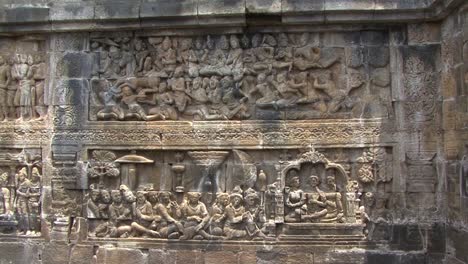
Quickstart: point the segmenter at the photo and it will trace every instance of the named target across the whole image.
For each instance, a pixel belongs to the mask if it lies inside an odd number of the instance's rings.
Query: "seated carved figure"
[[[301,222],[302,207],[305,203],[305,197],[304,193],[300,188],[300,179],[297,175],[297,170],[291,170],[289,176],[289,181],[287,186],[285,189],[285,203],[286,207],[285,222]]]
[[[208,228],[207,227],[210,217],[204,203],[200,201],[201,193],[197,192],[189,192],[187,195],[187,201],[182,205],[181,210],[184,220],[184,234],[179,238],[183,240],[192,239],[220,239],[223,237],[211,235],[204,230]]]
[[[343,217],[344,216],[342,202],[342,196],[337,190],[335,182],[335,178],[332,176],[327,176],[327,181],[328,191],[325,195],[327,199],[326,203],[327,213],[325,217],[324,217],[322,221],[325,222],[341,222],[344,220]]]
[[[160,237],[159,233],[155,231],[150,229],[152,222],[155,218],[153,214],[153,210],[152,206],[150,202],[146,200],[146,192],[142,191],[138,191],[136,197],[137,195],[136,202],[135,221],[131,223],[132,232],[131,236],[139,236],[140,234],[147,235],[153,237]]]
[[[213,235],[220,236],[224,235],[223,234],[224,223],[227,217],[226,212],[226,208],[229,204],[229,194],[225,193],[219,193],[217,196],[216,201],[212,208],[209,229],[209,233]]]
[[[109,207],[109,221],[103,223],[96,227],[95,234],[98,237],[128,237],[132,229],[131,226],[125,224],[124,221],[132,218],[130,210],[122,204],[122,193],[118,190],[111,190],[112,203]]]
[[[163,238],[164,237],[171,239],[177,239],[184,232],[184,228],[182,223],[178,220],[181,216],[180,206],[176,202],[171,200],[171,194],[165,191],[160,193],[159,198],[160,203],[159,203],[153,208],[155,213],[159,215],[161,218],[159,222],[155,219],[152,229],[156,228]]]
[[[328,211],[326,207],[327,207],[327,199],[325,194],[319,187],[320,182],[318,177],[314,175],[310,176],[310,181],[312,192],[307,194],[307,204],[303,206],[304,214],[303,212],[302,219],[306,221],[316,222],[320,222],[322,218],[326,215]]]

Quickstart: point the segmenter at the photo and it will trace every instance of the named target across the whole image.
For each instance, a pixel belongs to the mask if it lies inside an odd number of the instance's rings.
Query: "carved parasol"
[[[119,164],[120,162],[122,171],[121,184],[128,186],[132,190],[136,189],[137,177],[136,164],[149,164],[155,162],[142,156],[137,155],[135,150],[131,150],[131,154],[124,156],[114,161]]]

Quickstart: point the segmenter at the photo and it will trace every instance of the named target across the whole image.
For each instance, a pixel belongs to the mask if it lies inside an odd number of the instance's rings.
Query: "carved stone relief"
[[[42,167],[42,162],[40,149],[25,149],[21,150],[17,149],[4,149],[0,154],[0,183],[1,187],[0,200],[0,234],[17,234],[23,236],[40,236],[41,232],[41,223]]]
[[[311,40],[313,33],[291,34],[287,33],[269,34],[257,34],[239,35],[207,35],[191,37],[96,37],[91,40],[91,49],[96,55],[90,98],[90,120],[147,121],[173,120],[298,120],[322,118],[391,117],[389,54],[388,47],[373,47],[345,48],[320,46]]]
[[[387,208],[375,207],[359,202],[366,197],[387,197],[392,191],[391,186],[384,186],[393,176],[384,174],[390,172],[383,170],[383,162],[392,163],[392,148],[380,147],[379,151],[363,148],[337,149],[272,150],[267,152],[250,150],[163,151],[151,151],[89,150],[88,182],[89,186],[83,206],[83,216],[89,220],[89,237],[116,238],[142,237],[188,240],[262,240],[291,239],[301,231],[301,235],[311,235],[318,230],[324,232],[331,227],[338,229],[354,228],[356,234],[361,234],[365,224],[379,219]],[[377,173],[373,182],[360,182],[359,170],[363,154],[382,162],[372,164],[371,173]]]
[[[46,79],[48,72],[47,59],[44,47],[44,40],[32,40],[4,41],[0,53],[0,120],[5,121],[43,121],[47,114],[47,84]]]

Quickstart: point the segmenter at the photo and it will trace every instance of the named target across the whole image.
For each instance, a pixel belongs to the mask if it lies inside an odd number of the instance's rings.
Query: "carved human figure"
[[[208,55],[208,50],[204,49],[203,44],[204,46],[204,41],[202,37],[196,37],[193,43],[193,48],[189,50],[189,68],[188,72],[190,77],[199,77],[199,72],[201,65],[205,63],[207,59]]]
[[[343,106],[343,102],[344,102],[347,96],[347,92],[338,88],[332,78],[333,77],[331,72],[324,75],[321,82],[319,82],[319,78],[315,79],[313,84],[315,88],[321,90],[329,96],[330,100],[328,104],[327,111],[330,114],[338,112]]]
[[[257,192],[251,188],[250,188],[245,191],[245,195],[244,200],[245,200],[246,216],[245,223],[246,221],[246,229],[248,233],[249,237],[253,238],[254,237],[259,237],[264,238],[266,237],[262,229],[261,229],[266,221],[265,211],[264,208],[264,204],[260,204],[260,198]]]
[[[131,236],[147,235],[151,237],[160,237],[160,235],[157,231],[151,230],[152,223],[155,219],[153,212],[153,208],[150,202],[146,198],[146,192],[142,191],[138,191],[136,194],[136,202],[135,221],[131,223],[132,232]]]
[[[165,37],[158,52],[159,53],[163,71],[167,74],[168,77],[171,77],[176,67],[177,61],[177,56],[176,52],[172,47],[173,43],[169,37]]]
[[[233,192],[230,196],[230,204],[225,208],[226,218],[224,227],[223,232],[227,239],[237,239],[246,237],[247,233],[244,227],[245,212],[245,208],[242,204],[243,200],[242,194],[239,192]]]
[[[99,189],[95,187],[94,183],[90,186],[90,190],[88,200],[86,204],[86,215],[88,219],[97,219],[101,218],[100,215],[99,205],[101,193]]]
[[[104,108],[98,111],[96,115],[98,120],[104,120],[111,119],[120,120],[124,120],[125,116],[125,113],[122,108],[117,102],[117,98],[120,98],[120,88],[115,85],[109,86],[106,90],[99,93],[102,99],[104,104]]]
[[[175,239],[179,238],[182,233],[183,235],[184,229],[183,224],[178,220],[181,216],[181,212],[180,207],[176,202],[171,200],[171,195],[168,191],[164,191],[160,193],[159,198],[160,203],[159,203],[153,208],[158,215],[162,217],[158,225],[158,232],[164,237],[171,239]]]
[[[133,89],[129,84],[123,84],[121,88],[122,93],[121,94],[121,102],[128,106],[128,110],[126,114],[125,113],[125,118],[135,118],[138,120],[143,120],[147,121],[158,120],[164,119],[164,116],[160,114],[151,115],[147,115],[143,108],[138,102],[139,99],[144,99],[148,95],[139,93],[134,95]]]
[[[220,236],[224,235],[223,234],[224,223],[227,217],[225,208],[229,205],[229,194],[225,193],[218,193],[217,196],[216,201],[212,208],[210,221],[211,223],[209,227],[209,233],[213,235]]]
[[[274,57],[275,61],[272,66],[277,69],[282,69],[287,68],[289,72],[290,71],[292,70],[293,62],[293,50],[291,46],[289,45],[288,36],[284,33],[280,33],[278,36],[278,46],[276,49]]]
[[[120,190],[113,190],[110,192],[112,199],[112,203],[109,207],[109,221],[103,223],[97,226],[94,234],[98,237],[116,237],[114,238],[123,237],[128,237],[132,230],[131,226],[124,224],[123,221],[132,219],[131,212],[127,207],[125,207],[122,201],[122,195]]]
[[[11,209],[12,207],[11,201],[10,190],[7,188],[8,184],[8,180],[9,176],[7,172],[5,172],[0,175],[0,220],[9,220],[13,219],[13,213]]]
[[[45,81],[44,81],[46,73],[46,65],[43,56],[34,56],[34,63],[31,67],[32,74],[32,78],[35,84],[32,91],[32,104],[34,108],[33,114],[36,118],[37,121],[43,120],[47,113],[47,109],[45,105],[44,97],[45,91]]]
[[[98,208],[100,217],[103,219],[108,219],[110,215],[109,209],[111,202],[112,204],[112,199],[109,191],[107,190],[100,190],[101,198],[99,201]]]
[[[303,190],[300,189],[300,179],[298,175],[296,170],[289,170],[289,181],[285,190],[285,203],[286,207],[285,222],[300,222],[302,213],[301,208],[305,204],[306,198],[304,194]]]
[[[302,95],[299,89],[303,87],[305,83],[297,84],[287,81],[287,77],[286,73],[280,73],[276,75],[276,80],[270,80],[270,82],[276,89],[280,97],[280,99],[273,103],[273,107],[277,108],[284,108],[294,106]]]
[[[18,221],[18,230],[24,235],[28,234],[29,230],[30,223],[29,219],[28,194],[29,187],[31,186],[31,182],[27,178],[27,168],[22,168],[16,175],[17,182],[16,189],[15,205]]]
[[[9,100],[10,97],[11,99],[9,88],[10,84],[12,80],[11,73],[11,69],[10,67],[3,57],[4,56],[0,56],[0,120],[7,121],[9,117],[11,114],[9,113],[14,113],[11,108],[14,105],[10,105]],[[11,102],[13,101],[12,99]]]
[[[138,38],[134,40],[135,57],[136,63],[136,71],[137,75],[146,75],[150,70],[151,72],[151,57],[149,56],[149,52],[147,49],[146,43],[141,39]]]
[[[31,178],[30,183],[27,194],[28,194],[28,198],[29,218],[30,218],[29,223],[29,230],[31,235],[36,235],[40,234],[41,227],[40,214],[41,180],[42,178],[37,167],[34,167],[31,172]]]
[[[258,107],[264,107],[272,105],[278,98],[279,93],[275,91],[275,92],[271,89],[270,84],[267,80],[267,76],[263,73],[259,73],[257,77],[257,83],[255,87],[251,90],[250,89],[249,95],[251,96],[256,93],[258,93],[262,96],[256,100],[255,103]]]
[[[172,96],[173,96],[176,109],[182,114],[185,110],[187,106],[191,101],[191,98],[187,95],[186,82],[186,81],[183,75],[184,75],[183,69],[181,67],[177,67],[173,75],[173,78],[169,79],[168,83],[171,88],[172,92]]]
[[[208,212],[204,203],[200,201],[201,193],[197,192],[188,192],[187,195],[187,199],[181,208],[182,215],[184,219],[184,234],[180,238],[181,240],[194,239],[203,239],[203,238],[212,240],[215,239],[220,239],[223,237],[209,234],[207,231],[208,227],[208,223],[210,219]]]
[[[313,175],[309,178],[312,192],[307,194],[307,203],[305,207],[304,205],[305,212],[301,219],[306,220],[304,221],[318,222],[328,213],[327,206],[327,199],[325,193],[319,188],[320,180],[318,176]]]
[[[247,106],[248,97],[237,87],[234,84],[232,77],[226,76],[221,79],[220,85],[221,83],[221,88],[223,92],[222,101],[224,105],[221,109],[222,114],[228,119],[231,119],[235,117],[239,119],[246,119],[250,117],[250,115],[248,112],[248,104]]]
[[[27,120],[31,118],[33,113],[32,108],[32,87],[34,86],[33,73],[31,67],[33,64],[33,60],[31,55],[23,54],[17,54],[17,63],[14,65],[13,76],[14,79],[18,80],[19,88],[16,93],[15,98],[16,103],[19,107],[19,121],[23,120]]]
[[[298,47],[295,48],[294,53],[294,65],[298,70],[304,71],[313,68],[322,68],[322,65],[320,63],[320,48],[309,45],[309,37],[310,37],[309,33],[303,33],[299,36],[298,43]]]
[[[343,217],[344,215],[342,203],[342,195],[337,190],[336,184],[334,176],[327,176],[326,180],[327,182],[327,187],[328,189],[325,195],[327,199],[326,202],[327,213],[325,217],[324,217],[322,221],[335,221],[340,222],[344,221]]]

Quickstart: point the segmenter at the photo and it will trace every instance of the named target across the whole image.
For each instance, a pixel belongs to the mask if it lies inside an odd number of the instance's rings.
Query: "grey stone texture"
[[[221,263],[370,263],[445,263],[468,264],[468,4],[462,0],[378,0],[366,1],[332,0],[186,0],[180,1],[158,0],[65,0],[60,1],[2,0],[0,8],[0,263],[84,263],[186,263],[202,264]]]

